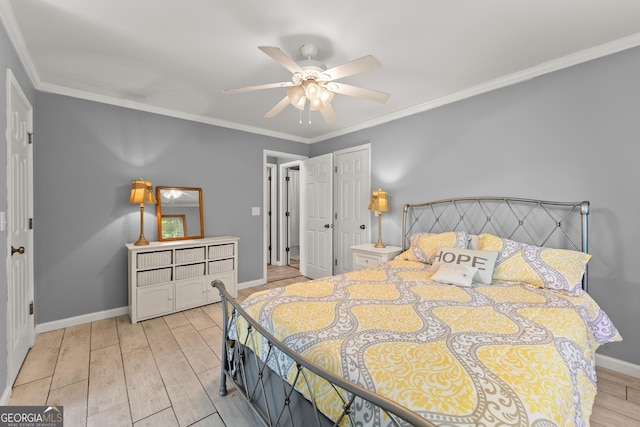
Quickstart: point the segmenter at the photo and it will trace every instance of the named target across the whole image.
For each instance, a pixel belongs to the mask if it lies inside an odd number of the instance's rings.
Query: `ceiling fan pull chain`
[[[302,124],[302,110],[299,110],[299,124]]]
[[[309,109],[309,119],[308,123],[310,126],[311,122],[311,109]]]

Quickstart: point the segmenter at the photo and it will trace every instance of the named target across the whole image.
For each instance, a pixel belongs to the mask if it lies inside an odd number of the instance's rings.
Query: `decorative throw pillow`
[[[539,247],[518,242],[489,234],[483,234],[479,236],[481,250],[487,250],[498,251],[498,256],[493,274],[493,280],[527,283],[539,287],[563,292],[574,296],[582,294],[582,280],[587,264],[592,256],[586,253],[572,250]]]
[[[478,272],[477,268],[464,265],[448,264],[442,264],[432,276],[431,279],[440,283],[451,284],[466,287],[470,287],[472,284],[474,275]]]
[[[410,242],[410,248],[415,259],[424,263],[432,264],[434,256],[439,248],[446,247],[466,248],[469,240],[467,233],[463,231],[457,232],[447,232],[435,234],[427,233],[420,233],[412,236]]]
[[[434,258],[432,269],[438,269],[445,265],[459,265],[468,266],[478,269],[472,281],[484,284],[491,284],[495,264],[499,253],[495,251],[487,251],[453,248],[440,248]]]

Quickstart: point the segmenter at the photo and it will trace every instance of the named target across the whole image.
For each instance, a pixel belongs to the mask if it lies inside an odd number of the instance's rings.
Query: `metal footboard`
[[[380,425],[384,413],[384,425],[398,426],[434,427],[436,426],[415,413],[400,405],[335,375],[321,367],[315,365],[291,350],[248,315],[226,290],[223,282],[215,279],[210,285],[220,291],[223,311],[222,368],[219,394],[223,396],[227,394],[226,378],[231,380],[265,426],[316,426],[333,425],[349,426],[364,425],[362,412],[367,425]],[[329,420],[317,408],[315,394],[309,385],[313,380],[309,377],[317,375],[327,382],[341,404],[340,417],[335,420]],[[289,358],[295,365],[295,375],[291,384],[283,378],[286,373],[276,372],[279,368],[276,359]],[[296,405],[303,403],[312,406],[314,415],[310,417],[307,412],[303,415]],[[249,348],[249,343],[259,343],[265,351],[262,358]],[[232,332],[235,337],[243,337],[241,342],[229,339],[231,328],[238,328]],[[247,326],[241,330],[237,318],[245,318]],[[308,400],[304,399],[296,388],[305,390]],[[235,322],[230,322],[231,317],[235,317]],[[374,412],[372,408],[380,408]]]

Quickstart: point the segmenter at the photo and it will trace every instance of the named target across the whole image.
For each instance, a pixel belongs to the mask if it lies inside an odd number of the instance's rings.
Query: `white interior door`
[[[8,162],[7,169],[8,193],[7,197],[8,207],[8,246],[9,250],[8,273],[8,298],[7,321],[8,356],[8,383],[13,384],[23,361],[34,340],[34,321],[29,307],[33,299],[33,238],[30,228],[30,218],[32,218],[33,194],[33,178],[32,145],[29,140],[32,129],[33,109],[10,70],[7,70],[7,128]]]
[[[335,250],[336,258],[334,275],[352,271],[352,259],[351,246],[368,242],[369,238],[370,214],[368,210],[370,187],[369,146],[367,145],[334,153],[337,171],[336,178],[336,197]]]
[[[291,264],[292,260],[300,260],[300,187],[299,170],[292,169],[288,169],[287,202],[287,219],[288,225],[287,229],[288,235],[288,242],[287,240],[289,259],[287,264]]]
[[[300,236],[301,242],[301,255],[300,270],[302,274],[313,279],[333,274],[333,246],[332,242],[333,226],[332,191],[333,159],[332,153],[304,160],[301,167],[301,226],[302,232]]]

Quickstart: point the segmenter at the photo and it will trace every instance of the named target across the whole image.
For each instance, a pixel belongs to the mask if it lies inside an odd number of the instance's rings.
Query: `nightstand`
[[[351,247],[353,256],[353,262],[352,266],[354,271],[364,269],[376,264],[382,263],[391,260],[402,252],[402,248],[395,246],[387,246],[383,248],[375,248],[373,243],[369,243],[365,244],[355,245]]]

